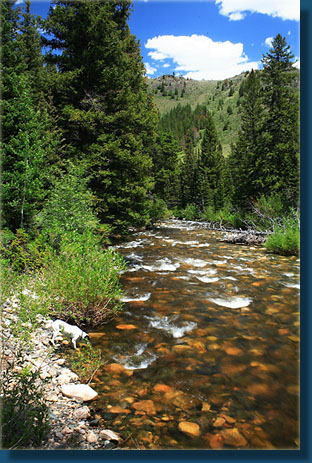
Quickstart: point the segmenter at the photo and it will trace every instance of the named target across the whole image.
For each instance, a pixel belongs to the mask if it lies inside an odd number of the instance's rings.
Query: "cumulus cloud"
[[[175,71],[181,72],[186,78],[190,78],[198,80],[221,80],[241,73],[241,72],[253,69],[258,69],[259,63],[250,61],[244,52],[242,43],[233,43],[229,41],[221,42],[215,42],[207,36],[194,34],[190,36],[183,36],[165,35],[153,37],[146,42],[145,47],[152,50],[149,54],[151,57],[159,56],[159,59],[172,59],[176,66]]]
[[[145,63],[146,74],[151,75],[153,75],[157,70],[156,68],[152,67],[149,63]]]
[[[271,48],[273,39],[273,37],[267,37],[265,40],[265,45],[270,48]]]
[[[219,5],[219,10],[222,15],[229,17],[230,20],[240,20],[244,18],[247,12],[256,13],[260,13],[280,18],[284,20],[294,20],[299,21],[300,17],[300,0],[215,0],[215,4]]]

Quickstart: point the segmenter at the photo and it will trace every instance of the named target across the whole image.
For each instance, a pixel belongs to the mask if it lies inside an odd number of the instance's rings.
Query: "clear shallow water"
[[[130,448],[169,449],[251,448],[299,448],[298,414],[299,400],[298,360],[299,342],[299,259],[267,254],[263,248],[240,246],[219,242],[220,234],[206,229],[199,223],[173,221],[161,224],[152,231],[138,233],[116,247],[128,262],[128,270],[122,276],[125,310],[119,318],[91,334],[92,344],[101,348],[107,363],[95,377],[93,385],[100,395],[97,401],[97,413],[106,425],[128,439],[127,444]],[[181,430],[181,422],[191,423],[193,436]]]

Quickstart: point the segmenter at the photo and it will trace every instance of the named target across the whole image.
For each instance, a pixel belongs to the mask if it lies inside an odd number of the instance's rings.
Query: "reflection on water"
[[[153,449],[282,448],[299,448],[298,415],[299,392],[298,367],[299,331],[299,259],[267,254],[263,248],[238,246],[220,242],[218,233],[206,229],[200,224],[170,220],[151,231],[136,233],[126,242],[115,246],[128,262],[128,270],[122,275],[125,309],[120,317],[91,335],[92,343],[103,350],[107,363],[95,377],[93,385],[100,395],[96,405],[104,423],[124,437],[131,435],[127,442],[129,448]]]

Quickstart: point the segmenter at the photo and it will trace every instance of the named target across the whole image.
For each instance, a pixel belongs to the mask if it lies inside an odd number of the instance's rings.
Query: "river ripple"
[[[268,254],[263,248],[234,245],[220,242],[221,233],[206,230],[203,225],[195,222],[168,221],[149,231],[137,233],[115,248],[128,260],[128,270],[122,276],[125,310],[119,318],[91,334],[92,344],[102,350],[107,363],[94,379],[94,386],[99,393],[97,413],[105,423],[125,438],[131,434],[127,442],[128,448],[152,449],[269,448],[282,449],[299,447],[298,415],[299,399],[299,259]]]

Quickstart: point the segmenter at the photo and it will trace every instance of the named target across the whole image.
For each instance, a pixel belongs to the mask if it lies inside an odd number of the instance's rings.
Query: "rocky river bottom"
[[[94,378],[93,386],[100,393],[94,409],[103,422],[110,421],[113,430],[123,433],[131,449],[299,449],[299,258],[271,255],[262,247],[245,246],[222,242],[222,233],[205,229],[203,224],[194,222],[168,221],[149,231],[137,233],[115,246],[128,262],[128,269],[122,276],[125,310],[118,319],[91,334],[92,344],[101,350],[107,362]]]
[[[203,224],[192,222],[170,221],[159,225],[154,230],[137,233],[115,246],[128,262],[128,269],[122,276],[125,310],[118,318],[89,334],[93,346],[102,352],[103,364],[89,384],[99,395],[92,401],[67,397],[64,393],[64,385],[79,383],[79,379],[66,366],[66,358],[71,355],[72,347],[66,344],[53,351],[50,344],[51,332],[42,326],[33,336],[33,349],[24,353],[26,362],[39,371],[50,413],[52,429],[43,449],[75,448],[85,450],[117,448],[138,450],[189,449],[299,449],[299,259],[268,254],[261,246],[245,246],[222,242],[222,233],[207,230]],[[2,338],[3,354],[9,359],[15,348],[10,329],[18,311],[18,302],[6,305],[2,318]]]

